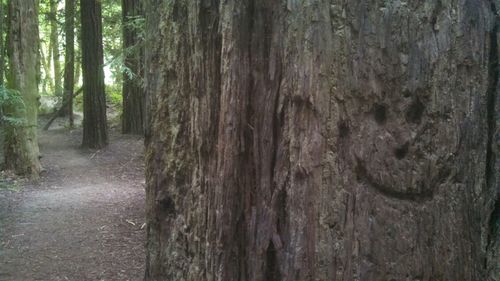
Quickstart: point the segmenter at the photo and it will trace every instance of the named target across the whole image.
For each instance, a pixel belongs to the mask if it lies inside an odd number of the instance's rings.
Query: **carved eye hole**
[[[406,143],[399,147],[394,150],[394,154],[397,159],[400,160],[404,158],[408,153],[409,149],[409,142],[406,142]]]
[[[169,196],[167,196],[158,201],[159,206],[163,212],[167,215],[171,215],[175,214],[176,210],[175,203],[171,197]]]
[[[375,104],[373,108],[373,116],[376,122],[381,125],[385,123],[387,119],[387,106],[383,104]]]
[[[341,120],[343,121],[338,122],[338,130],[339,136],[340,138],[344,138],[348,136],[350,132],[350,129],[348,124],[345,120]]]
[[[410,105],[407,110],[406,114],[406,118],[407,122],[411,123],[418,124],[421,122],[422,117],[425,110],[425,106],[417,97]]]

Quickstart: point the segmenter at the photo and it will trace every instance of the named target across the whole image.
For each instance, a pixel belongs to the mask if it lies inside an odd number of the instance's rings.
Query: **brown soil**
[[[42,164],[46,170],[38,183],[25,183],[20,191],[11,191],[0,188],[0,280],[26,281],[33,280],[142,280],[144,273],[144,206],[143,143],[142,138],[111,133],[110,146],[100,151],[80,149],[81,130],[59,129],[40,133],[40,146],[43,157]]]

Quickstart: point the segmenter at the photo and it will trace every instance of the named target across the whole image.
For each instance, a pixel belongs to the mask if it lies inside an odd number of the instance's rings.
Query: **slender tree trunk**
[[[75,0],[65,0],[65,33],[66,37],[65,58],[64,85],[64,96],[67,98],[63,100],[63,104],[68,104],[67,109],[63,110],[64,114],[63,115],[67,114],[69,118],[70,127],[73,127],[74,123],[73,112],[73,96],[75,80],[75,46],[74,42],[75,32]]]
[[[124,73],[123,78],[123,103],[122,132],[125,134],[144,134],[145,95],[141,82],[143,75],[143,62],[144,52],[142,46],[141,40],[138,33],[138,29],[131,26],[130,22],[135,18],[143,15],[140,1],[132,0],[122,0],[123,30],[123,45],[125,60],[125,65],[135,76],[130,78],[130,73]]]
[[[8,78],[9,88],[19,91],[25,105],[16,104],[5,107],[5,114],[24,121],[22,125],[6,124],[4,149],[5,157],[5,165],[7,170],[12,170],[19,174],[27,175],[35,178],[38,177],[41,167],[39,159],[39,152],[37,134],[38,85],[37,84],[38,37],[38,30],[37,13],[35,0],[10,0],[9,5],[9,33],[8,37],[9,61],[9,73]]]
[[[4,25],[5,19],[5,10],[4,1],[0,0],[0,86],[4,86],[4,80],[5,70],[4,70],[6,65],[5,60],[5,54],[6,56],[5,47],[5,43],[4,39],[5,33],[5,29]],[[3,124],[3,120],[4,118],[2,105],[0,105],[0,126],[4,125]]]
[[[50,64],[49,67],[46,63],[47,60],[42,47],[42,43],[41,42],[39,49],[39,54],[41,66],[41,69],[43,69],[44,75],[42,81],[42,92],[47,93],[51,87],[50,83],[50,79],[48,75],[50,75]]]
[[[37,36],[38,34],[37,41],[37,46],[38,46],[36,62],[36,75],[37,91],[38,95],[40,95],[39,90],[40,92],[40,85],[42,82],[42,60],[41,62],[42,57],[40,51],[42,43],[41,44],[40,31],[40,25],[37,30]],[[38,16],[40,13],[40,2],[39,0],[35,0],[35,12]],[[36,22],[39,23],[39,17]],[[40,103],[38,103],[39,107]]]
[[[4,4],[3,0],[0,0],[0,86],[3,85],[4,81],[4,69],[5,63],[4,38],[4,20],[5,16],[4,9]]]
[[[51,55],[52,51],[51,50],[52,48],[50,42],[49,43],[47,51],[47,54],[45,54],[41,44],[39,44],[40,46],[40,60],[41,66],[45,74],[43,79],[42,80],[43,86],[42,84],[42,89],[43,89],[45,93],[53,93],[54,89],[54,86],[51,72]]]
[[[57,18],[58,14],[57,6],[58,2],[57,0],[50,0],[50,25],[51,27],[50,38],[52,49],[52,55],[54,74],[54,90],[56,96],[61,97],[63,92],[62,85],[62,75],[60,59],[59,42],[58,26],[58,22]]]
[[[52,64],[53,49],[52,40],[49,40],[49,43],[47,47],[47,54],[45,59],[46,59],[45,63],[48,68],[48,73],[46,77],[51,80],[50,84],[51,89],[54,93],[55,89],[54,82],[54,79],[52,79],[52,72],[51,68]]]
[[[80,83],[81,78],[82,59],[81,38],[81,24],[80,19],[78,16],[75,20],[75,27],[76,29],[75,34],[76,38],[75,53],[75,82],[76,84]],[[77,7],[75,8],[78,8],[78,4],[76,5]]]
[[[82,46],[82,68],[83,72],[84,106],[83,137],[83,146],[91,148],[102,148],[107,144],[108,138],[106,116],[106,104],[104,80],[103,63],[102,24],[101,3],[97,0],[81,0]]]
[[[146,280],[275,281],[333,280],[352,281],[420,280],[467,281],[488,280],[488,275],[499,263],[486,254],[498,238],[499,142],[498,47],[493,2],[482,0],[457,1],[449,0],[403,3],[396,1],[269,1],[265,0],[227,1],[173,1],[147,0],[146,84],[148,121],[146,130],[147,158],[147,259]]]
[[[77,47],[75,51],[75,82],[77,85],[80,81],[82,77],[81,72],[82,65],[81,63],[82,57],[81,52],[81,48],[77,46]],[[80,41],[78,37],[77,39],[77,42],[81,42],[81,39]]]

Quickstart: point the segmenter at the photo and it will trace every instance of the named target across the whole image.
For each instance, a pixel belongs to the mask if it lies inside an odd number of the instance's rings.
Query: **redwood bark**
[[[230,1],[170,1],[148,0],[146,4],[148,43],[146,50],[147,134],[147,259],[146,280],[287,280],[426,280],[487,280],[493,276],[498,259],[498,234],[499,146],[498,123],[500,119],[496,9],[494,3],[486,0],[405,2],[391,1],[268,1],[262,0]]]
[[[81,39],[84,100],[83,140],[83,146],[91,148],[101,148],[107,145],[108,139],[106,109],[106,102],[104,81],[103,62],[102,23],[101,2],[97,0],[80,0],[82,30]]]

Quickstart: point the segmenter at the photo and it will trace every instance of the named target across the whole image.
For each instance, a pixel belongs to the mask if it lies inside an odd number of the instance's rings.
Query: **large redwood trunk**
[[[148,252],[146,280],[344,280],[420,280],[486,280],[495,273],[498,256],[494,250],[498,238],[499,142],[498,47],[493,2],[482,0],[455,1],[451,0],[404,3],[397,1],[268,1],[264,0],[226,1],[170,1],[148,0],[147,5],[146,91],[148,96],[147,161],[147,180]]]

